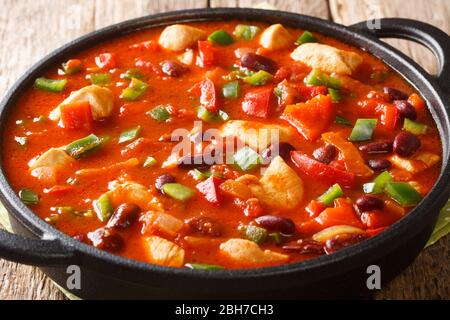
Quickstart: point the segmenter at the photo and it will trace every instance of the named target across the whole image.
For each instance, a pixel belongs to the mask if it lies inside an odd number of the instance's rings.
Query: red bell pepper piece
[[[302,153],[294,150],[291,154],[291,158],[296,167],[300,169],[304,173],[310,176],[332,183],[338,183],[342,186],[346,187],[350,187],[354,185],[355,179],[355,175],[346,171],[341,170],[313,159]]]
[[[385,210],[381,211],[374,210],[369,212],[363,212],[361,215],[361,221],[370,229],[375,229],[390,226],[402,217],[402,216],[394,212]]]
[[[200,85],[200,101],[201,105],[205,107],[208,111],[212,112],[216,112],[219,110],[218,99],[218,94],[215,86],[212,80],[208,78],[204,80],[203,80]]]
[[[220,200],[220,194],[219,185],[224,181],[216,176],[212,176],[205,180],[206,181],[201,182],[196,186],[197,190],[205,196],[206,200],[214,204],[219,204]]]
[[[349,225],[354,226],[359,228],[363,228],[363,224],[361,222],[357,217],[354,212],[353,205],[343,198],[339,198],[334,201],[335,207],[333,208],[327,208],[320,213],[316,218],[307,222],[303,223],[299,226],[300,232],[308,234],[315,233],[321,230],[332,226],[339,225]]]
[[[217,52],[216,50],[210,42],[206,41],[198,41],[199,59],[200,68],[201,67],[206,67],[215,65],[217,61]]]
[[[116,66],[116,62],[115,55],[110,53],[103,53],[101,54],[95,58],[96,65],[100,68],[105,69],[111,69],[115,67]]]
[[[263,213],[263,209],[260,202],[257,198],[251,198],[245,201],[244,213],[246,217],[254,218],[262,215]]]
[[[304,103],[299,103],[294,105],[290,105],[285,108],[284,112],[281,116],[281,118],[287,121],[296,128],[299,133],[307,140],[312,141],[316,140],[322,132],[326,130],[334,119],[334,109],[330,96],[319,95]]]
[[[315,86],[297,85],[296,88],[298,90],[301,101],[306,101],[311,99],[318,95],[324,95],[324,96],[328,94],[328,91],[326,86]]]
[[[386,103],[384,103],[380,106],[379,110],[380,116],[380,120],[381,124],[385,126],[385,128],[389,130],[393,130],[395,129],[400,118],[399,111],[394,105]]]
[[[273,86],[263,86],[265,87],[260,87],[252,90],[245,95],[242,104],[242,109],[246,114],[262,118],[268,118],[270,111],[270,106],[273,99]]]
[[[314,218],[318,216],[322,211],[326,209],[326,207],[321,201],[315,200],[311,200],[311,201],[305,209],[309,213],[311,218]]]
[[[61,115],[60,118],[60,124],[63,128],[68,129],[84,129],[89,130],[92,128],[93,120],[92,116],[91,109],[89,102],[76,102],[78,103],[73,103],[61,105],[60,108]]]

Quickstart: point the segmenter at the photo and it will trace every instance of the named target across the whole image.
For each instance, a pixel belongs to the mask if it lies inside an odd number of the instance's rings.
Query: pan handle
[[[448,94],[450,94],[450,36],[443,31],[429,24],[415,20],[399,18],[383,18],[378,21],[374,20],[365,21],[349,26],[365,32],[378,38],[397,38],[410,40],[421,44],[427,47],[434,53],[438,60],[439,66],[439,72],[436,79],[441,88]]]
[[[57,240],[39,240],[26,238],[9,232],[5,230],[0,229],[0,257],[5,259],[24,264],[39,266],[55,266],[73,264],[75,260],[75,256],[74,251],[69,248],[65,247]]]

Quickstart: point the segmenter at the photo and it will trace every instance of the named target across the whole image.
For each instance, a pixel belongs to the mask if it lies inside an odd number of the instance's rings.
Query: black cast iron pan
[[[83,244],[60,232],[40,219],[26,206],[22,203],[9,185],[0,162],[0,199],[7,209],[15,234],[0,230],[0,256],[16,262],[40,266],[45,273],[62,287],[67,289],[68,266],[79,265],[81,277],[81,289],[68,289],[81,298],[152,298],[156,299],[171,298],[292,298],[343,297],[370,295],[366,283],[368,265],[380,266],[382,283],[386,283],[412,262],[423,248],[433,229],[440,210],[448,199],[450,192],[449,138],[450,134],[449,110],[450,76],[450,36],[433,26],[418,21],[402,19],[382,19],[378,29],[369,29],[370,24],[364,22],[348,27],[317,18],[287,12],[232,8],[219,8],[171,12],[143,17],[107,27],[84,36],[55,51],[36,64],[13,85],[0,104],[0,130],[3,138],[6,120],[17,99],[47,68],[60,63],[73,54],[108,39],[141,29],[192,21],[239,19],[278,23],[319,32],[368,51],[388,64],[418,89],[426,100],[438,128],[443,147],[441,174],[434,187],[426,198],[404,218],[382,233],[359,244],[330,255],[303,262],[268,268],[245,270],[224,270],[204,271],[161,267],[119,257]],[[429,75],[416,63],[394,48],[379,40],[385,37],[405,38],[421,43],[431,49],[438,59],[440,67],[439,76]]]

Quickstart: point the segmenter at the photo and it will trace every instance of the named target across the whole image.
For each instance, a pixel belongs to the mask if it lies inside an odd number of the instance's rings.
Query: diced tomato
[[[332,183],[338,183],[342,186],[349,187],[353,186],[355,181],[355,175],[351,173],[335,168],[313,159],[302,153],[298,151],[292,151],[291,154],[291,158],[296,167],[306,174],[313,177]]]
[[[284,79],[286,79],[293,82],[299,82],[303,81],[303,80],[308,73],[309,69],[309,67],[305,65],[297,63],[294,63],[293,65],[280,67],[277,71],[274,76],[274,80],[277,81],[281,81]]]
[[[220,194],[219,185],[224,181],[218,177],[212,176],[206,180],[199,183],[196,187],[199,191],[201,193],[205,196],[206,200],[210,202],[215,204],[219,204],[220,200]]]
[[[327,87],[325,86],[315,86],[297,85],[296,88],[298,90],[301,101],[306,101],[311,99],[318,95],[326,95],[328,94]]]
[[[55,186],[54,186],[49,189],[45,189],[44,192],[44,193],[56,196],[62,196],[62,195],[66,194],[72,190],[73,190],[73,187],[71,186],[67,186],[57,185]]]
[[[311,218],[315,218],[316,217],[326,208],[324,204],[321,202],[317,200],[312,200],[305,209],[309,213]]]
[[[74,103],[66,104],[60,106],[61,117],[60,118],[60,124],[63,128],[68,129],[83,129],[90,130],[92,127],[93,121],[90,104],[87,102],[78,102]]]
[[[215,65],[217,62],[217,52],[210,42],[206,41],[198,41],[199,59],[200,68],[201,67],[206,67]]]
[[[101,54],[95,58],[96,65],[100,68],[105,69],[110,69],[115,68],[116,64],[116,62],[115,55],[110,53],[103,53]]]
[[[300,232],[308,234],[315,233],[325,228],[337,225],[350,225],[356,227],[362,228],[364,226],[355,214],[352,204],[344,198],[339,198],[334,201],[335,207],[333,208],[327,208],[320,213],[316,218],[307,222],[301,224],[299,228]]]
[[[260,202],[257,198],[251,198],[245,201],[244,213],[246,217],[254,218],[262,215],[263,211],[263,209]]]
[[[409,96],[408,101],[416,110],[417,113],[420,113],[424,111],[425,109],[425,103],[424,101],[418,94],[414,93]]]
[[[382,228],[371,229],[367,229],[366,232],[369,237],[375,236],[376,235],[380,233],[386,229],[386,227],[380,227]]]
[[[296,128],[299,133],[306,139],[310,141],[316,140],[322,132],[326,130],[334,119],[334,109],[330,96],[320,95],[304,103],[299,103],[294,105],[290,105],[285,108],[284,112],[281,116],[281,118],[287,121]]]
[[[201,82],[200,87],[200,102],[208,111],[212,112],[216,112],[219,110],[218,99],[218,94],[215,86],[213,82],[213,81],[208,78]]]
[[[385,128],[389,130],[394,130],[400,118],[399,111],[394,105],[386,103],[383,103],[380,109],[380,121],[382,125],[384,125]]]
[[[365,212],[361,214],[361,221],[370,229],[375,229],[389,226],[399,220],[402,216],[394,212],[384,210],[382,211],[375,211]]]
[[[252,90],[245,95],[242,104],[242,109],[246,114],[262,118],[266,118],[269,116],[271,103],[273,99],[273,86],[264,86]]]

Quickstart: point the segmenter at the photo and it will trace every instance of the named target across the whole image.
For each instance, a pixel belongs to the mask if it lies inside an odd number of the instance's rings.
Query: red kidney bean
[[[205,170],[210,168],[211,164],[207,164],[204,160],[203,155],[196,155],[192,156],[185,156],[180,158],[177,163],[178,168],[186,170],[198,169],[199,170]]]
[[[92,242],[95,247],[100,249],[112,252],[117,252],[121,250],[124,246],[124,242],[121,236],[117,232],[112,229],[108,228],[101,228],[88,233],[88,237]]]
[[[179,77],[188,71],[187,67],[184,66],[176,62],[168,60],[161,62],[161,68],[163,73],[171,77]]]
[[[265,71],[273,74],[277,69],[277,67],[276,63],[272,60],[266,57],[250,52],[248,52],[242,56],[240,60],[241,66],[247,68],[258,71],[260,70],[264,70]]]
[[[406,131],[402,131],[395,137],[393,145],[393,151],[397,154],[402,157],[408,157],[410,156],[420,148],[421,144],[420,140],[414,135],[411,133]]]
[[[261,154],[263,158],[267,160],[271,160],[277,154],[281,156],[286,162],[290,159],[290,155],[291,151],[293,151],[296,149],[290,144],[285,142],[281,142],[277,145],[272,145],[265,149]],[[278,154],[277,151],[277,146],[278,148]]]
[[[138,214],[142,211],[137,205],[129,203],[124,203],[119,206],[109,220],[106,227],[109,228],[113,228],[124,229],[128,228],[134,224],[138,218]]]
[[[392,152],[393,146],[393,142],[390,140],[378,140],[380,141],[376,141],[369,143],[363,144],[358,147],[360,151],[370,154],[388,153]]]
[[[371,169],[378,171],[386,170],[390,168],[391,167],[391,163],[389,160],[385,159],[372,159],[368,161],[368,164]]]
[[[368,238],[367,234],[362,233],[360,234],[344,234],[338,235],[330,239],[325,242],[324,249],[327,254],[330,254],[349,246],[356,244]]]
[[[291,235],[295,233],[295,226],[294,222],[290,219],[272,215],[266,215],[255,218],[255,221],[258,225],[270,231],[276,231],[286,235]]]
[[[220,236],[222,233],[222,229],[220,225],[214,220],[210,218],[202,216],[198,216],[188,219],[186,222],[192,232],[198,233],[209,236],[216,237]]]
[[[168,183],[172,183],[176,182],[176,178],[173,176],[169,174],[163,174],[156,179],[155,184],[156,189],[160,190],[161,191],[163,187],[163,185]]]
[[[356,205],[360,213],[361,212],[365,212],[375,210],[381,210],[384,206],[384,202],[379,198],[373,195],[362,195],[356,199]]]
[[[383,90],[384,93],[388,94],[391,100],[404,100],[408,99],[408,95],[401,91],[390,87],[384,87]]]
[[[328,144],[326,145],[321,147],[317,149],[313,152],[313,157],[317,160],[323,163],[328,164],[332,161],[334,160],[338,153],[338,151],[336,147],[332,145]]]
[[[308,254],[320,255],[325,253],[324,249],[322,244],[311,239],[301,239],[294,243],[283,246],[282,249],[287,252],[293,253]]]
[[[394,106],[399,110],[401,118],[407,118],[413,120],[415,120],[417,116],[417,114],[415,108],[406,100],[396,100],[392,103],[394,103]]]

